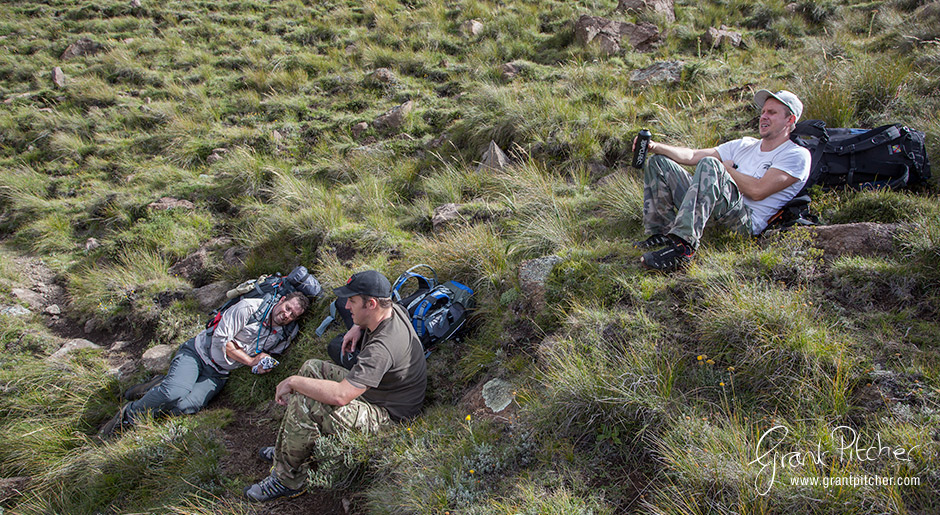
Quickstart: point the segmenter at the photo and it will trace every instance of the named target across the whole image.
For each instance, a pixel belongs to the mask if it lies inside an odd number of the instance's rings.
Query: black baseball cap
[[[374,270],[369,270],[354,274],[347,282],[345,286],[337,288],[333,290],[338,297],[345,298],[351,297],[357,295],[362,295],[380,298],[387,298],[391,297],[391,285],[387,278],[379,272]]]

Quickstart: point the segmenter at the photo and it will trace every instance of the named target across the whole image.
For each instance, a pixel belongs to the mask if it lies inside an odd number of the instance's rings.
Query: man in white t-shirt
[[[754,95],[754,102],[762,111],[759,120],[759,139],[747,137],[725,143],[714,148],[692,149],[650,141],[648,151],[651,156],[645,166],[644,189],[644,226],[649,238],[635,244],[636,248],[646,249],[661,248],[644,253],[640,260],[646,267],[666,271],[677,269],[691,261],[707,221],[712,219],[742,234],[758,234],[764,230],[769,219],[801,190],[809,177],[811,158],[808,150],[790,141],[789,136],[802,113],[803,105],[794,93],[783,90],[776,93],[761,89]],[[695,173],[691,176],[681,165],[696,165]]]

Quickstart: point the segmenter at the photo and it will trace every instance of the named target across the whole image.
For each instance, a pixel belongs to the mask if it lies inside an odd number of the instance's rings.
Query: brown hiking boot
[[[99,431],[98,436],[103,439],[109,438],[116,433],[120,433],[125,426],[129,426],[130,422],[125,419],[125,412],[130,403],[125,403],[118,411]]]
[[[137,400],[143,397],[148,391],[162,382],[165,376],[161,374],[158,374],[146,382],[137,384],[125,391],[124,398],[129,401]]]

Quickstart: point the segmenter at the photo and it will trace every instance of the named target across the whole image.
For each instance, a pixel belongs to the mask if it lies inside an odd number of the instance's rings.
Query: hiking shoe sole
[[[639,241],[633,243],[633,248],[638,249],[650,249],[665,246],[673,243],[666,235],[660,234],[654,234],[645,240]]]
[[[685,266],[691,262],[695,252],[688,245],[682,244],[672,244],[658,250],[645,253],[640,259],[641,263],[648,268],[660,271],[667,272],[674,271]]]
[[[244,493],[247,498],[253,502],[265,502],[284,497],[289,499],[297,497],[305,493],[305,489],[291,489],[283,485],[272,472],[272,474],[260,481],[245,488]]]

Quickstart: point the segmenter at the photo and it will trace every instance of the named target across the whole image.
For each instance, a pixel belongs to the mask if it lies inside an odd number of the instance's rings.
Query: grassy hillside
[[[642,178],[627,166],[633,134],[648,127],[658,140],[700,148],[756,132],[755,89],[791,89],[805,101],[804,118],[821,118],[831,126],[870,127],[899,121],[926,132],[930,159],[940,164],[940,1],[676,1],[674,22],[662,14],[616,12],[617,1],[493,0],[226,0],[206,1],[48,0],[0,3],[0,306],[18,305],[13,288],[28,288],[20,263],[41,258],[67,292],[66,325],[49,326],[48,314],[0,314],[0,513],[251,513],[261,509],[239,501],[242,487],[266,473],[261,464],[240,465],[254,450],[233,454],[231,442],[246,430],[271,432],[282,413],[269,405],[274,385],[310,357],[325,357],[325,341],[312,332],[329,298],[320,303],[280,368],[263,378],[239,371],[210,409],[194,417],[153,421],[106,443],[95,438],[97,427],[117,409],[124,383],[107,374],[109,353],[83,350],[67,366],[42,359],[86,326],[103,339],[128,338],[138,347],[180,343],[197,331],[204,315],[186,294],[190,288],[306,266],[331,288],[359,269],[377,268],[392,278],[418,262],[475,288],[479,309],[465,341],[445,344],[432,357],[429,402],[421,418],[378,435],[324,442],[309,497],[318,502],[346,498],[357,513],[936,513],[940,486],[940,204],[935,183],[914,192],[820,192],[813,205],[823,223],[900,223],[890,252],[868,256],[826,255],[807,230],[747,239],[710,227],[692,268],[670,276],[643,272],[631,242],[641,238]],[[574,23],[583,14],[658,25],[664,40],[650,52],[606,52],[576,42]],[[513,418],[471,417],[462,396],[494,376],[514,386]],[[561,257],[547,281],[544,307],[534,307],[518,280],[523,261],[548,255]],[[241,266],[210,252],[201,273],[183,278],[169,268],[212,242],[241,251]],[[631,72],[667,59],[682,61],[678,83],[642,85],[630,81]],[[701,36],[720,24],[744,34],[744,47],[711,47]],[[918,485],[833,485],[837,477],[917,477]],[[512,164],[501,171],[476,165],[492,140],[508,153]],[[459,203],[461,218],[434,230],[435,207]],[[92,40],[95,52],[66,59],[62,53],[81,37]],[[150,205],[165,196],[188,201],[193,206],[166,210]],[[383,115],[409,102],[398,124]],[[52,83],[55,66],[65,75],[62,86]],[[475,35],[464,26],[472,19],[483,24]],[[10,477],[27,486],[10,495]],[[306,512],[330,511],[307,500]]]

